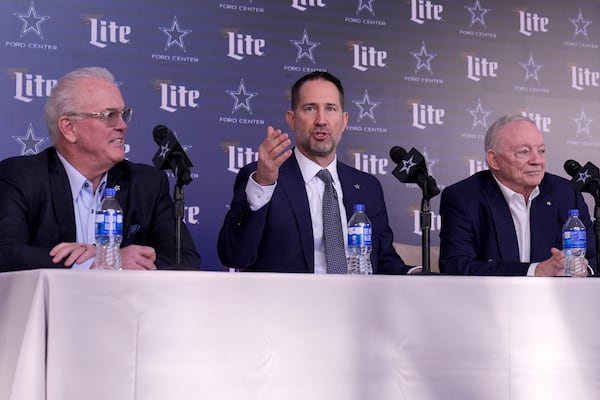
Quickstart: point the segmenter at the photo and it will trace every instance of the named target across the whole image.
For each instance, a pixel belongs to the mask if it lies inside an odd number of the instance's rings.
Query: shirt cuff
[[[271,199],[273,194],[276,187],[276,183],[272,185],[264,186],[259,185],[254,179],[255,172],[251,174],[250,178],[247,183],[245,190],[246,195],[249,206],[252,211],[256,211],[268,204]]]

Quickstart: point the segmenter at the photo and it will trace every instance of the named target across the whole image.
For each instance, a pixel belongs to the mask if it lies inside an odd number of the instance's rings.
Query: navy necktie
[[[341,222],[341,219],[337,193],[334,187],[331,175],[327,169],[322,169],[316,174],[325,184],[325,188],[323,196],[323,237],[325,249],[327,268],[327,273],[338,274],[347,274],[347,264],[345,250],[345,244]]]

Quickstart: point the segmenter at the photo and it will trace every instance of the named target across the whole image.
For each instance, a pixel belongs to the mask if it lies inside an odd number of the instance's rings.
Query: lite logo
[[[354,153],[354,164],[355,168],[361,171],[374,175],[386,175],[389,162],[388,158],[378,158],[376,155],[372,154]]]
[[[160,109],[170,112],[175,112],[179,108],[191,107],[194,108],[198,107],[197,101],[200,97],[200,90],[190,90],[182,85],[174,85],[163,83],[161,83],[161,102]]]
[[[368,70],[369,67],[386,67],[387,52],[383,50],[378,50],[374,47],[370,46],[365,46],[357,44],[353,44],[353,49],[354,59],[353,68],[363,72]]]
[[[550,125],[552,121],[551,117],[545,117],[538,113],[524,112],[522,112],[521,115],[525,116],[532,120],[536,125],[537,127],[541,132],[548,133],[550,132]]]
[[[57,80],[51,79],[45,79],[42,75],[36,74],[35,75],[21,72],[15,72],[15,99],[29,104],[35,98],[49,97],[53,87],[57,84]]]
[[[411,0],[411,21],[420,24],[422,24],[428,20],[432,20],[441,21],[442,19],[441,14],[444,10],[443,5],[438,4],[434,4],[429,0]]]
[[[265,39],[253,38],[252,35],[232,32],[227,32],[228,42],[228,51],[227,56],[240,62],[246,56],[262,56],[265,54],[263,50],[266,44]]]
[[[200,208],[197,206],[185,206],[184,209],[184,213],[183,218],[185,223],[187,224],[191,224],[195,225],[200,223],[198,217],[200,213]]]
[[[314,7],[325,8],[326,4],[321,0],[292,0],[292,4],[291,7],[297,10],[302,11],[306,11],[308,7]]]
[[[489,169],[486,162],[480,160],[470,159],[468,160],[469,168],[469,176],[471,176],[478,172]]]
[[[429,125],[444,125],[445,110],[441,108],[435,108],[431,105],[425,104],[412,103],[413,119],[412,126],[419,129],[425,129]]]
[[[533,13],[520,10],[519,13],[519,33],[520,33],[526,36],[531,36],[535,32],[548,32],[547,27],[549,23],[549,18],[545,17],[540,17],[537,13]]]
[[[252,148],[246,147],[227,146],[228,152],[228,166],[227,170],[237,174],[242,167],[250,163],[258,160],[258,151],[253,150]]]
[[[476,82],[480,81],[482,77],[489,77],[494,78],[498,76],[497,72],[499,66],[498,62],[493,61],[489,61],[484,57],[482,58],[468,55],[467,58],[467,78]]]
[[[581,92],[585,87],[598,87],[599,85],[600,72],[596,71],[592,71],[587,67],[583,67],[571,66],[571,76],[572,82],[571,87]]]
[[[128,36],[131,32],[131,26],[120,26],[114,21],[107,21],[94,18],[90,18],[91,39],[89,43],[97,47],[102,48],[107,47],[107,43],[115,43],[128,44],[129,42]]]

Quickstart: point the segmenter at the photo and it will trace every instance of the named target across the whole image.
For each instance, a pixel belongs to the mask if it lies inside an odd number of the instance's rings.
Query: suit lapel
[[[359,197],[360,191],[360,186],[354,179],[353,170],[344,164],[338,161],[337,168],[338,175],[343,194],[343,201],[346,212],[346,217],[349,219],[353,213],[354,204],[362,202]]]
[[[67,174],[65,169],[58,157],[55,149],[49,149],[48,161],[49,181],[52,201],[52,205],[57,221],[57,228],[60,233],[60,240],[64,242],[76,242],[76,226],[75,217],[72,194]]]
[[[532,201],[531,210],[531,219],[536,224],[531,224],[531,260],[542,260],[547,259],[550,255],[550,248],[557,245],[553,239],[557,234],[555,222],[556,220],[556,202],[554,198],[554,193],[544,183],[543,179],[540,188],[540,193],[537,198]]]
[[[314,272],[314,241],[312,229],[312,223],[309,205],[304,182],[301,172],[294,154],[280,167],[278,183],[285,196],[288,200],[295,217],[298,228],[306,265],[308,265],[311,272]]]
[[[125,240],[129,231],[129,226],[131,222],[126,217],[132,213],[125,213],[126,206],[128,205],[128,201],[130,188],[129,180],[124,169],[124,163],[120,162],[108,172],[107,182],[106,187],[111,187],[116,188],[116,198],[123,211],[123,239]]]
[[[491,215],[493,222],[493,227],[487,227],[490,229],[495,229],[495,233],[497,238],[498,250],[503,259],[508,260],[520,260],[518,242],[514,225],[510,211],[505,199],[501,191],[490,172],[489,171],[483,182],[483,187],[482,194],[490,205]]]

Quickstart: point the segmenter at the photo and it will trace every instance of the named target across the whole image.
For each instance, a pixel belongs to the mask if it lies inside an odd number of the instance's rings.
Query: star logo
[[[399,173],[402,173],[404,170],[408,175],[411,168],[417,164],[413,162],[414,156],[410,156],[412,157],[408,160],[403,160],[403,166],[399,171]]]
[[[360,109],[358,118],[357,122],[361,121],[364,117],[368,117],[373,123],[377,123],[376,122],[374,114],[374,109],[382,103],[380,102],[371,102],[367,89],[365,89],[364,94],[362,100],[358,101],[359,100],[353,100],[353,103]]]
[[[13,15],[20,19],[23,23],[20,35],[21,39],[25,35],[31,32],[35,33],[40,39],[44,39],[43,34],[41,28],[41,24],[51,18],[50,16],[37,15],[37,13],[34,2],[32,1],[29,6],[28,12],[24,13],[13,13]]]
[[[591,176],[588,171],[589,170],[584,170],[586,171],[580,172],[578,173],[579,177],[577,180],[577,182],[581,181],[584,185],[586,183],[589,178],[591,178]]]
[[[168,38],[164,50],[165,51],[174,45],[178,47],[184,52],[186,52],[185,46],[182,40],[193,31],[192,30],[186,29],[181,29],[176,16],[174,16],[171,27],[158,27]]]
[[[581,9],[579,9],[578,18],[576,19],[570,18],[568,19],[572,22],[575,27],[575,31],[573,35],[573,39],[577,37],[579,34],[583,35],[588,41],[589,39],[587,32],[587,27],[593,22],[591,21],[587,21],[583,19],[583,17]]]
[[[168,141],[165,145],[161,145],[159,157],[165,159],[167,154],[170,152],[170,149]]]
[[[477,105],[475,109],[466,109],[472,115],[473,119],[472,130],[478,125],[480,125],[484,128],[487,128],[487,118],[491,113],[491,111],[485,111],[482,106],[480,98],[478,100]]]
[[[479,23],[485,28],[487,28],[484,17],[492,9],[481,8],[480,1],[476,0],[473,6],[464,6],[470,12],[471,16],[470,27],[472,27],[475,23]]]
[[[576,137],[580,137],[580,134],[584,133],[591,138],[590,125],[593,120],[587,118],[584,110],[582,108],[579,118],[573,118],[576,123],[578,127],[577,128]]]
[[[32,124],[30,123],[27,129],[25,136],[13,136],[13,139],[21,144],[21,150],[20,155],[34,155],[39,153],[39,148],[48,138],[42,138],[36,137]]]
[[[438,55],[431,53],[427,53],[425,42],[423,41],[419,52],[409,52],[417,61],[417,65],[415,69],[415,74],[422,69],[426,69],[432,76],[433,74],[430,63],[432,59]]]
[[[250,104],[250,100],[257,96],[259,92],[248,92],[245,86],[244,80],[241,78],[237,91],[229,90],[226,91],[235,101],[232,111],[232,114],[236,112],[240,109],[245,109],[252,116],[252,110]]]
[[[524,81],[526,81],[530,79],[534,79],[539,85],[539,79],[538,74],[539,70],[544,66],[540,64],[535,64],[535,62],[532,53],[530,53],[529,59],[527,64],[523,63],[519,63],[525,70],[526,71]]]
[[[371,15],[375,16],[374,10],[373,8],[373,4],[375,0],[358,0],[358,5],[356,13],[357,16],[362,10],[366,10],[369,11]]]
[[[119,191],[121,190],[120,185],[115,185],[114,188],[115,191]]]
[[[306,57],[315,65],[315,61],[313,53],[314,49],[320,45],[320,42],[310,42],[306,29],[305,28],[301,40],[289,40],[298,50],[296,58],[296,63],[303,58]]]

